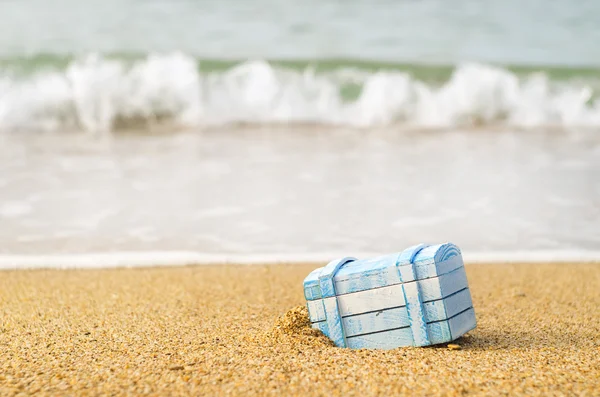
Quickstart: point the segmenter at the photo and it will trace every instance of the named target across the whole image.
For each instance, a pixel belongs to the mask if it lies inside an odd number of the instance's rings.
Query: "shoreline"
[[[316,265],[216,265],[163,268],[136,268],[8,271],[0,277],[0,381],[0,395],[221,395],[497,395],[597,395],[600,385],[600,268],[598,264],[505,264],[465,265],[477,318],[477,328],[453,343],[461,346],[457,351],[441,345],[424,348],[400,348],[388,351],[342,349],[331,346],[329,340],[308,327],[302,317],[303,295],[302,280]]]
[[[102,253],[96,252],[68,254],[0,254],[0,270],[53,269],[92,269],[172,267],[207,265],[297,265],[306,264],[318,266],[323,266],[333,259],[349,256],[360,258],[374,257],[384,254],[379,252],[363,253],[350,252],[345,254],[340,252],[308,254],[304,253],[238,254],[217,253],[215,254],[190,251],[123,251],[117,252]],[[574,263],[600,263],[600,251],[588,250],[547,250],[549,251],[462,252],[464,264],[505,264]]]

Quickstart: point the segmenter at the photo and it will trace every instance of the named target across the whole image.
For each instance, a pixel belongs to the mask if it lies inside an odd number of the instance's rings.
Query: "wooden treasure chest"
[[[476,327],[476,320],[460,248],[450,243],[434,245],[416,245],[401,252],[369,259],[344,258],[332,261],[327,266],[313,270],[304,281],[304,291],[312,327],[320,330],[334,342],[336,346],[352,348],[391,349],[403,346],[424,346],[451,342]]]

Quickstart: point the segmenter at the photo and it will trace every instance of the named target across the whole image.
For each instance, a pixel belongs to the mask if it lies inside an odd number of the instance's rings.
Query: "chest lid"
[[[407,282],[435,277],[448,273],[464,265],[459,247],[451,243],[444,243],[435,245],[422,245],[410,247],[403,251],[368,259],[344,258],[336,270],[332,280],[336,296],[340,295]],[[323,295],[319,278],[326,267],[321,267],[311,272],[304,280],[304,293],[307,300],[321,299]]]

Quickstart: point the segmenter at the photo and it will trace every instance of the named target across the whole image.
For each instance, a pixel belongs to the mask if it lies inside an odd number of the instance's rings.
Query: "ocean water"
[[[0,2],[0,254],[43,256],[93,253],[183,251],[223,257],[296,257],[340,253],[396,251],[414,243],[452,241],[469,253],[491,253],[513,257],[534,252],[588,254],[596,258],[600,248],[600,54],[596,48],[600,38],[600,4],[592,1],[455,1],[451,6],[441,1],[235,1],[53,1],[26,0]]]

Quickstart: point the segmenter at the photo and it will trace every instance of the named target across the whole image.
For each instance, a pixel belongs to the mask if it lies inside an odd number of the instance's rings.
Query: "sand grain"
[[[454,343],[460,347],[399,348],[392,351],[357,351],[334,348],[329,340],[307,326],[301,282],[314,266],[217,266],[164,269],[133,269],[73,271],[24,271],[0,273],[0,395],[247,395],[466,395],[600,395],[600,265],[496,265],[466,266],[479,327]]]

